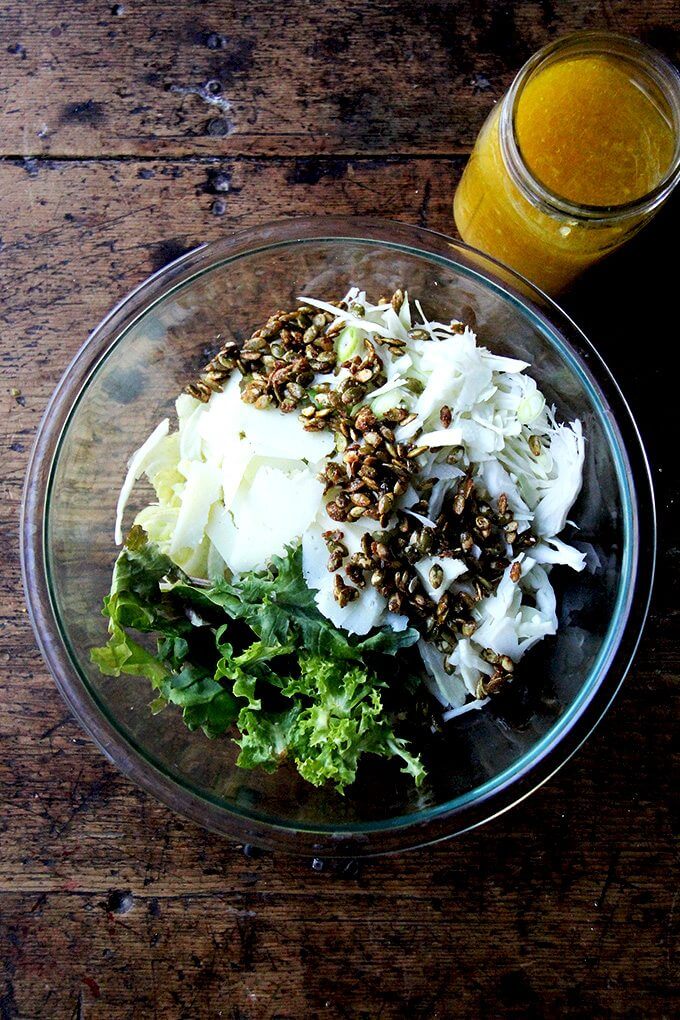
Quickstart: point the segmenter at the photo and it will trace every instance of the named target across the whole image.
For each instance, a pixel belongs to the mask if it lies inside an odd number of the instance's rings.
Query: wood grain
[[[565,0],[492,0],[425,0],[421,3],[356,0],[310,4],[307,0],[231,0],[168,4],[162,0],[141,0],[120,4],[87,0],[42,0],[38,5],[19,0],[4,0],[0,5],[4,57],[0,64],[0,95],[4,108],[0,154],[62,156],[228,154],[334,154],[455,153],[470,147],[492,102],[502,96],[517,68],[540,46],[558,35],[582,28],[605,28],[639,35],[677,57],[677,6],[673,0],[605,0],[598,4]]]
[[[121,16],[96,0],[28,3],[0,1],[0,98],[4,111],[0,153],[0,372],[0,540],[0,735],[3,808],[0,818],[0,1016],[10,1018],[209,1018],[540,1017],[670,1017],[678,1014],[677,745],[680,589],[675,408],[660,398],[668,388],[666,359],[650,357],[650,338],[665,351],[678,330],[667,299],[676,284],[672,262],[659,260],[677,234],[677,202],[631,247],[586,277],[566,304],[609,360],[637,415],[652,458],[661,520],[661,552],[654,610],[634,667],[611,713],[577,756],[535,796],[502,818],[449,844],[398,857],[312,869],[309,861],[267,854],[254,856],[179,819],[125,781],[90,743],[66,710],[35,648],[21,594],[16,539],[24,468],[40,415],[60,374],[100,317],[147,274],[198,243],[267,219],[322,211],[398,217],[451,233],[451,195],[477,127],[525,55],[566,28],[614,26],[645,36],[671,53],[678,46],[673,3],[405,3],[180,3],[125,2]],[[222,80],[235,130],[223,137],[207,134],[207,123],[223,114],[196,95],[170,91],[199,85],[212,78]]]
[[[5,897],[8,927],[14,938],[9,964],[15,968],[14,994],[18,1009],[39,997],[43,1016],[65,1020],[79,1014],[88,1017],[276,1017],[294,1020],[301,1016],[361,1017],[546,1016],[668,1016],[670,984],[658,985],[653,958],[630,941],[621,953],[616,889],[596,919],[571,907],[569,929],[570,955],[565,959],[554,955],[556,932],[549,914],[524,909],[504,885],[490,888],[483,907],[468,910],[447,889],[423,902],[354,894],[352,883],[333,901],[289,894],[273,897],[257,889],[192,896],[114,898],[72,893]],[[509,909],[518,915],[518,929],[510,936],[498,927],[496,917]],[[625,924],[629,932],[640,931],[650,913],[641,888],[635,915],[639,925]],[[64,960],[86,945],[88,954],[74,961],[66,983],[60,971]]]

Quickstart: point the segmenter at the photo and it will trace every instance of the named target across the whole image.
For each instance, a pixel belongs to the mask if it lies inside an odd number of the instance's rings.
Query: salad
[[[353,782],[365,754],[392,759],[420,785],[427,773],[420,748],[407,738],[410,718],[425,694],[441,725],[483,706],[515,680],[518,664],[530,647],[557,631],[556,598],[549,576],[555,564],[583,570],[585,555],[559,537],[582,483],[584,437],[580,421],[561,422],[532,379],[528,363],[491,353],[464,323],[431,321],[404,289],[374,304],[355,286],[337,303],[302,296],[298,309],[276,312],[242,344],[229,340],[176,401],[177,428],[166,417],[131,458],[118,503],[115,536],[121,547],[104,609],[110,639],[91,654],[103,674],[145,676],[154,688],[153,713],[177,705],[187,726],[213,737],[232,734],[239,748],[238,766],[274,771],[286,760],[315,786],[330,782],[341,792]],[[122,521],[134,486],[145,475],[157,498],[138,513],[125,540]]]

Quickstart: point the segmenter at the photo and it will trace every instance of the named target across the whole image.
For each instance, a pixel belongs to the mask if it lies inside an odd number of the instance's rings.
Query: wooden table
[[[373,0],[166,2],[159,0],[0,0],[0,234],[2,389],[2,518],[0,764],[4,788],[0,890],[3,972],[2,1018],[114,1018],[499,1017],[669,1017],[677,1013],[679,907],[673,826],[677,778],[672,755],[678,698],[677,375],[669,373],[665,355],[677,342],[677,274],[659,245],[676,239],[677,203],[632,247],[586,278],[565,303],[610,361],[637,413],[652,459],[661,516],[661,552],[655,604],[638,659],[613,710],[576,759],[528,802],[477,832],[431,849],[369,863],[311,868],[309,861],[248,853],[174,816],[121,778],[84,735],[59,698],[35,647],[21,598],[16,523],[25,464],[47,398],[73,354],[108,308],[152,271],[204,240],[272,218],[322,211],[394,217],[452,232],[452,191],[484,116],[524,59],[548,39],[578,28],[604,27],[638,35],[678,58],[678,9],[673,0],[536,0],[532,2]]]

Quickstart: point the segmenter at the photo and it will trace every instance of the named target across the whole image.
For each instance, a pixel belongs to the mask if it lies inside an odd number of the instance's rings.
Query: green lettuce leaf
[[[244,574],[238,584],[219,582],[208,588],[201,589],[198,600],[205,608],[211,604],[222,609],[231,617],[245,621],[266,646],[284,645],[291,642],[315,656],[361,661],[366,653],[372,652],[392,655],[401,649],[413,645],[420,636],[413,627],[398,633],[386,627],[364,640],[356,641],[345,635],[319,612],[313,593],[307,586],[302,572],[302,547],[287,548],[285,557],[273,556],[269,570]],[[195,589],[179,583],[174,590],[180,596],[196,599]]]
[[[196,628],[187,616],[187,602],[177,598],[172,588],[167,590],[168,583],[186,583],[188,578],[147,536],[139,526],[134,526],[114,566],[111,591],[104,601],[103,614],[109,618],[109,639],[105,645],[91,650],[91,657],[104,675],[119,676],[123,673],[147,677],[158,694],[151,707],[154,714],[170,703],[182,708],[184,721],[190,729],[202,728],[209,737],[222,734],[234,723],[240,707],[231,689],[214,678],[214,666],[191,664],[197,640],[210,643],[215,639],[209,627]],[[156,655],[146,649],[129,634],[127,629],[158,635]],[[219,651],[215,647],[212,658],[216,658]]]
[[[104,647],[92,649],[91,657],[105,675],[133,674],[148,678],[158,695],[150,706],[154,713],[171,704],[179,708],[190,731],[200,727],[209,738],[222,735],[237,723],[240,766],[274,771],[285,758],[294,763],[303,777],[316,786],[331,781],[341,793],[354,780],[363,753],[401,758],[402,769],[420,783],[425,773],[420,761],[394,732],[383,702],[384,685],[376,673],[380,657],[414,644],[419,634],[412,629],[397,633],[387,628],[361,640],[351,639],[321,615],[302,575],[302,548],[287,549],[285,556],[273,558],[269,569],[246,574],[237,581],[198,586],[148,539],[141,527],[133,527],[115,565],[110,595],[105,598],[103,612],[109,619],[109,639]],[[157,650],[155,655],[136,640],[128,631],[157,634]]]
[[[192,626],[186,616],[183,605],[179,603],[172,593],[161,588],[161,581],[168,579],[171,583],[189,579],[154,543],[149,542],[146,533],[136,524],[131,530],[114,567],[110,594],[104,598],[103,615],[108,616],[114,624],[143,632],[159,632],[174,637],[190,631]]]
[[[166,701],[183,708],[183,718],[187,726],[191,730],[201,727],[208,737],[221,735],[234,721],[238,713],[239,706],[233,692],[223,686],[207,670],[187,664],[179,673],[171,675],[161,682],[159,690]]]
[[[117,677],[124,673],[147,677],[154,688],[158,688],[163,680],[167,677],[168,671],[164,664],[126,633],[123,628],[113,623],[110,629],[110,636],[106,645],[92,650],[91,657],[104,675]]]

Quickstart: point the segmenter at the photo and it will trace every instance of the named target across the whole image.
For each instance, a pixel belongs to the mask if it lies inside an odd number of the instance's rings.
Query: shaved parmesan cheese
[[[232,504],[232,513],[238,539],[227,562],[231,569],[238,572],[255,569],[267,563],[273,555],[283,555],[286,545],[300,541],[318,512],[323,487],[313,473],[305,469],[288,473],[264,463],[256,472],[249,485],[240,488]]]
[[[328,586],[324,585],[316,595],[315,600],[320,611],[325,616],[335,625],[345,630],[350,634],[365,635],[374,628],[382,626],[385,621],[386,600],[371,586],[367,585],[358,599],[341,608]]]
[[[118,498],[115,526],[115,540],[118,545],[123,543],[122,522],[124,511],[135,483],[142,474],[159,446],[168,433],[169,429],[169,419],[165,418],[159,424],[144,443],[132,456],[129,462],[128,471]]]
[[[334,596],[334,574],[327,569],[329,554],[323,535],[331,523],[323,508],[314,524],[305,533],[302,540],[303,558],[303,572],[309,588],[317,592],[315,600],[320,611],[336,625],[354,634],[365,634],[375,627],[384,625],[387,617],[387,603],[371,584],[359,590],[359,597],[341,609]],[[342,540],[350,556],[361,549],[361,536],[368,531],[379,530],[379,522],[365,519],[358,524],[343,522],[339,527],[342,532]]]
[[[187,407],[186,412],[180,422],[179,435],[181,459],[187,461],[200,460],[202,456],[202,442],[201,427],[203,420],[207,415],[206,405],[189,397],[188,398],[193,404]]]
[[[295,413],[285,414],[275,409],[258,410],[251,405],[241,403],[244,409],[241,418],[243,432],[258,453],[270,457],[293,458],[311,463],[317,463],[333,452],[335,444],[333,434],[327,431],[315,432],[305,431]]]
[[[268,457],[301,460],[317,463],[334,450],[334,438],[331,432],[311,432],[305,431],[296,413],[285,414],[276,408],[259,409],[241,400],[239,377],[233,374],[222,392],[215,393],[211,396],[205,418],[200,424],[200,432],[206,444],[210,459],[221,461],[226,454],[233,451],[236,444],[245,440],[255,453]]]
[[[225,507],[230,507],[248,469],[255,455],[252,445],[246,440],[237,440],[233,443],[225,446],[221,467],[222,475],[222,496]]]
[[[431,643],[421,639],[418,643],[418,648],[426,670],[425,681],[430,691],[443,707],[458,707],[464,704],[468,692],[462,680],[461,676],[456,673],[449,674],[445,669],[443,656]]]
[[[231,564],[238,537],[237,530],[230,512],[223,507],[216,504],[212,507],[206,527],[206,532],[213,546],[217,551],[223,562],[227,565]]]
[[[384,621],[385,625],[389,627],[396,632],[402,632],[409,627],[409,619],[407,616],[390,612],[386,612]]]
[[[177,522],[170,548],[170,555],[175,556],[183,550],[190,550],[202,542],[212,504],[218,499],[221,487],[221,476],[219,471],[214,465],[194,460],[187,467],[187,480],[181,496],[181,504]]]
[[[478,681],[485,676],[490,676],[493,672],[493,667],[480,656],[480,649],[477,642],[464,638],[458,642],[448,659],[449,664],[457,670],[456,675],[462,683],[466,692],[476,698]],[[456,707],[455,702],[451,702],[452,706]]]
[[[436,602],[458,577],[467,572],[468,568],[463,560],[446,557],[429,556],[422,559],[415,564],[415,568],[429,597]],[[443,578],[440,587],[436,588],[430,583],[429,575],[433,566],[438,566],[442,570]]]

